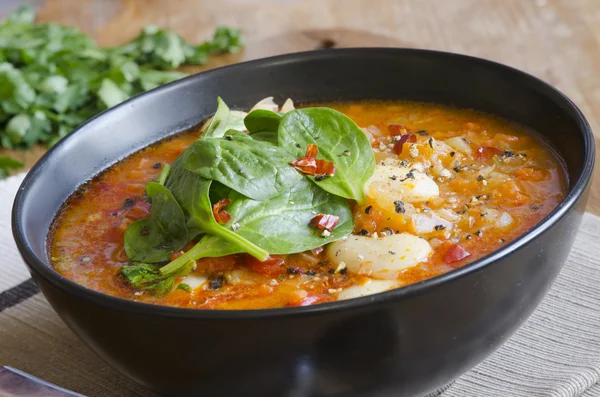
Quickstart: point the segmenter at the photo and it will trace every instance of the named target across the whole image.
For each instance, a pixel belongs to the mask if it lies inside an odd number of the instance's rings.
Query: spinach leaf
[[[251,242],[245,239],[227,227],[225,227],[216,222],[212,210],[212,205],[210,199],[210,189],[212,180],[206,179],[180,166],[180,160],[185,158],[185,156],[177,159],[172,166],[172,170],[166,182],[166,186],[173,194],[176,199],[184,210],[187,216],[186,226],[190,234],[190,240],[203,233],[211,234],[223,238],[221,239],[233,244],[242,252],[246,252],[262,260],[268,258],[268,252],[262,249]]]
[[[253,200],[233,192],[231,196],[232,202],[228,209],[237,233],[241,236],[273,254],[285,254],[296,253],[319,247],[325,244],[339,239],[353,231],[353,221],[351,209],[346,199],[328,193],[304,178],[289,190],[269,200],[261,201]],[[335,215],[339,217],[339,222],[333,231],[326,237],[321,236],[322,231],[309,225],[310,220],[318,213]]]
[[[231,129],[241,131],[245,130],[244,121],[246,114],[245,112],[231,111],[222,99],[218,96],[217,100],[218,104],[217,110],[205,132],[202,132],[201,139],[210,138],[220,138],[224,136],[227,131]]]
[[[274,145],[252,139],[251,137],[239,131],[229,130],[224,138],[218,139],[200,139],[194,142],[190,147],[184,164],[185,168],[205,178],[215,180],[246,196],[256,200],[265,200],[279,195],[286,191],[303,179],[302,175],[288,164],[295,159],[288,151]]]
[[[127,229],[125,235],[125,250],[130,260],[136,262],[145,262],[154,263],[168,260],[173,253],[180,250],[189,240],[188,232],[183,211],[169,190],[157,182],[150,182],[146,187],[146,191],[152,202],[151,213],[147,218],[135,221]]]
[[[186,275],[193,271],[196,265],[194,261],[188,261],[168,272],[160,272],[160,266],[144,263],[127,264],[121,267],[120,274],[135,288],[153,291],[156,295],[161,296],[168,294],[172,291],[177,277],[181,277]]]
[[[280,122],[282,118],[282,114],[271,111],[269,110],[259,109],[251,112],[244,118],[244,124],[250,134],[252,134],[267,131],[277,131],[279,127]]]
[[[365,199],[364,187],[366,183],[374,172],[375,162],[373,151],[367,137],[351,119],[339,112],[326,108],[305,108],[288,112],[283,116],[278,131],[278,144],[294,153],[297,158],[303,157],[308,144],[316,144],[319,150],[318,158],[334,162],[336,170],[334,175],[318,182],[314,177],[308,177],[325,190],[336,195],[361,202]]]
[[[277,146],[278,146],[278,135],[276,131],[264,131],[260,132],[254,133],[250,136],[256,141],[259,141],[271,144]]]

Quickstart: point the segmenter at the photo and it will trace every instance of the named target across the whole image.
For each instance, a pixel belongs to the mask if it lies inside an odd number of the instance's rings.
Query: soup
[[[221,100],[215,117],[198,129],[170,137],[124,159],[79,188],[66,202],[53,224],[47,245],[52,265],[62,275],[89,288],[123,298],[155,304],[202,309],[249,309],[304,306],[363,296],[409,285],[447,272],[478,259],[516,239],[537,224],[563,200],[566,192],[565,173],[557,156],[533,134],[500,118],[474,111],[424,103],[394,102],[333,103],[295,110],[290,99],[280,108],[269,99],[261,101],[249,114],[229,110]]]

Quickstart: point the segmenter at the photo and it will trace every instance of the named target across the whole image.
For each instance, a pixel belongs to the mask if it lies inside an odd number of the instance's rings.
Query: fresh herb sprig
[[[0,146],[9,149],[27,149],[39,143],[51,146],[79,125],[96,114],[120,103],[134,95],[185,76],[185,73],[173,70],[184,64],[203,65],[210,55],[238,51],[242,46],[239,30],[231,29],[222,26],[217,28],[212,39],[199,45],[189,44],[177,33],[152,26],[146,27],[136,38],[124,45],[111,48],[99,48],[94,40],[73,27],[65,27],[55,23],[34,23],[35,15],[31,8],[25,7],[16,11],[0,23]],[[8,166],[0,164],[0,177],[7,173],[7,168],[15,168],[18,163],[12,162]]]

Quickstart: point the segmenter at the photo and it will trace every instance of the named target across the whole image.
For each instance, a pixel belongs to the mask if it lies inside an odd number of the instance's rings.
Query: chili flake
[[[339,217],[334,215],[324,214],[319,214],[310,220],[309,224],[318,228],[318,229],[325,230],[329,232],[333,231],[333,230],[339,221]]]
[[[224,208],[231,203],[231,198],[227,198],[220,201],[213,205],[213,214],[216,221],[221,224],[225,224],[232,219],[231,215],[226,212]]]
[[[403,135],[398,139],[396,140],[392,149],[392,152],[397,155],[401,154],[403,149],[403,145],[405,142],[416,143],[417,139],[416,135],[412,134],[405,134],[407,135]]]
[[[321,175],[329,176],[333,176],[335,172],[335,167],[333,162],[325,160],[317,160],[316,158],[318,154],[318,147],[313,144],[309,144],[304,157],[295,160],[290,163],[294,168],[303,173],[309,175],[320,175],[321,180],[325,179]]]

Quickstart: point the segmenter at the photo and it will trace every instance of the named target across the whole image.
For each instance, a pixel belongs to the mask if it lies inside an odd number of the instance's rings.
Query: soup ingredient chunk
[[[327,248],[327,255],[331,262],[337,265],[344,263],[349,272],[366,275],[374,278],[389,279],[398,279],[399,273],[406,269],[428,260],[433,251],[428,242],[408,233],[401,233],[379,238],[364,236],[352,236],[329,244]]]

